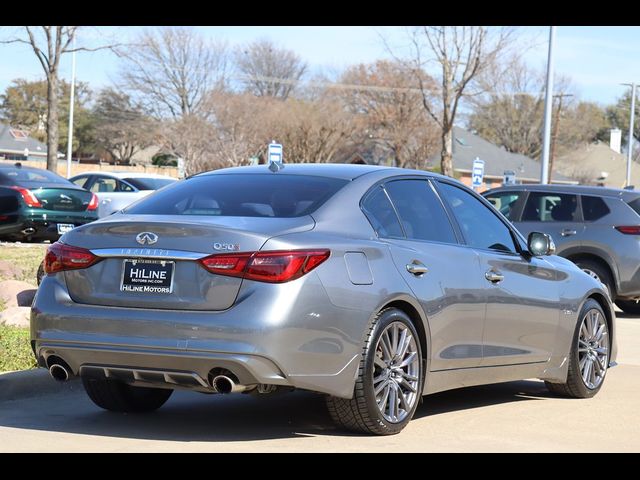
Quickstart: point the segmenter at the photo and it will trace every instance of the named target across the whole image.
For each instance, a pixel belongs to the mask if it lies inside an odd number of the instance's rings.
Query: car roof
[[[150,178],[167,179],[171,179],[176,180],[175,178],[167,175],[139,172],[108,171],[86,171],[73,176],[76,177],[82,175],[102,175],[111,176],[119,179],[132,178]]]
[[[285,163],[284,168],[275,173],[270,171],[267,165],[234,167],[204,172],[197,175],[198,176],[225,174],[236,174],[240,173],[245,174],[280,174],[314,176],[320,176],[352,180],[370,173],[381,172],[398,175],[412,175],[417,174],[445,178],[450,178],[428,171],[381,166],[356,164],[320,163],[303,163],[299,164],[291,163]]]
[[[568,193],[609,197],[620,197],[626,200],[636,198],[640,195],[640,191],[605,187],[578,185],[560,185],[538,184],[520,184],[518,185],[511,185],[499,187],[485,191],[481,194],[485,195],[496,192],[505,191],[530,191],[547,192]]]

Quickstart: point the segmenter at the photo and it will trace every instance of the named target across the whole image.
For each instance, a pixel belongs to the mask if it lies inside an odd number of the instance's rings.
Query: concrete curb
[[[77,378],[66,382],[58,382],[52,379],[46,369],[42,368],[37,368],[39,369],[0,373],[0,401],[13,400],[22,398],[73,391],[79,391],[82,387]]]

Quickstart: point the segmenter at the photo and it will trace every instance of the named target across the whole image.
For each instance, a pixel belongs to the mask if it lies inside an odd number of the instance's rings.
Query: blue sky
[[[640,80],[640,27],[573,26],[557,28],[555,72],[570,76],[579,98],[606,104],[614,102],[626,89],[619,84]],[[330,27],[312,26],[263,27],[259,26],[194,27],[207,36],[225,40],[232,46],[244,44],[258,38],[269,38],[279,45],[294,50],[309,63],[313,72],[325,69],[337,71],[350,64],[373,61],[388,56],[380,35],[392,42],[403,42],[403,28],[397,27],[336,26]],[[32,80],[43,78],[41,67],[29,46],[18,44],[0,45],[0,92],[4,90],[12,79],[20,77]],[[117,76],[119,60],[114,54],[105,51],[81,53],[77,58],[77,78],[90,83],[93,88],[99,88],[113,83]],[[527,52],[525,58],[533,67],[542,68],[546,65],[548,27],[521,27],[518,31],[523,43],[534,43]],[[79,35],[83,43],[95,45],[105,35],[124,40],[131,39],[144,27],[86,27]],[[61,77],[70,78],[71,55],[62,60]],[[0,38],[7,38],[12,29],[1,27]]]

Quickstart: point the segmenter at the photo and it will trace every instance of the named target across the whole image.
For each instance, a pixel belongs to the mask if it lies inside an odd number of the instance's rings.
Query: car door
[[[550,191],[541,192],[532,190],[528,195],[519,221],[515,223],[519,231],[526,236],[532,231],[536,231],[551,234],[559,253],[569,248],[580,247],[583,237],[585,227],[582,218],[582,210],[577,195]]]
[[[479,366],[482,356],[482,336],[484,317],[483,286],[477,254],[472,250],[459,245],[457,235],[437,194],[426,178],[390,180],[375,189],[363,204],[365,211],[377,210],[379,237],[387,237],[393,262],[421,304],[428,318],[431,340],[431,367],[432,371]]]
[[[559,320],[559,285],[557,271],[543,258],[531,257],[525,250],[523,243],[507,224],[496,213],[493,209],[472,193],[448,182],[440,181],[437,187],[449,207],[462,232],[466,244],[478,254],[484,281],[486,308],[483,338],[483,366],[493,366],[547,361],[550,357]]]

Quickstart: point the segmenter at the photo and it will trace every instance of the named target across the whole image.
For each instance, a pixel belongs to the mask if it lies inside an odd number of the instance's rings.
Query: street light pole
[[[66,173],[67,179],[71,177],[72,146],[73,136],[73,120],[74,112],[75,90],[75,73],[76,63],[75,40],[74,36],[73,42],[72,63],[72,76],[70,94],[70,104],[69,115],[68,136],[67,161],[67,169]]]
[[[541,165],[541,173],[540,180],[542,184],[548,184],[548,172],[551,126],[551,120],[553,97],[553,50],[555,35],[555,26],[550,26],[549,43],[546,85],[544,113],[543,146]]]
[[[636,88],[635,82],[630,85],[631,87],[631,106],[630,119],[629,132],[628,143],[627,162],[626,181],[625,186],[629,186],[631,183],[631,173],[632,157],[634,134],[633,136],[634,130],[635,104]]]

